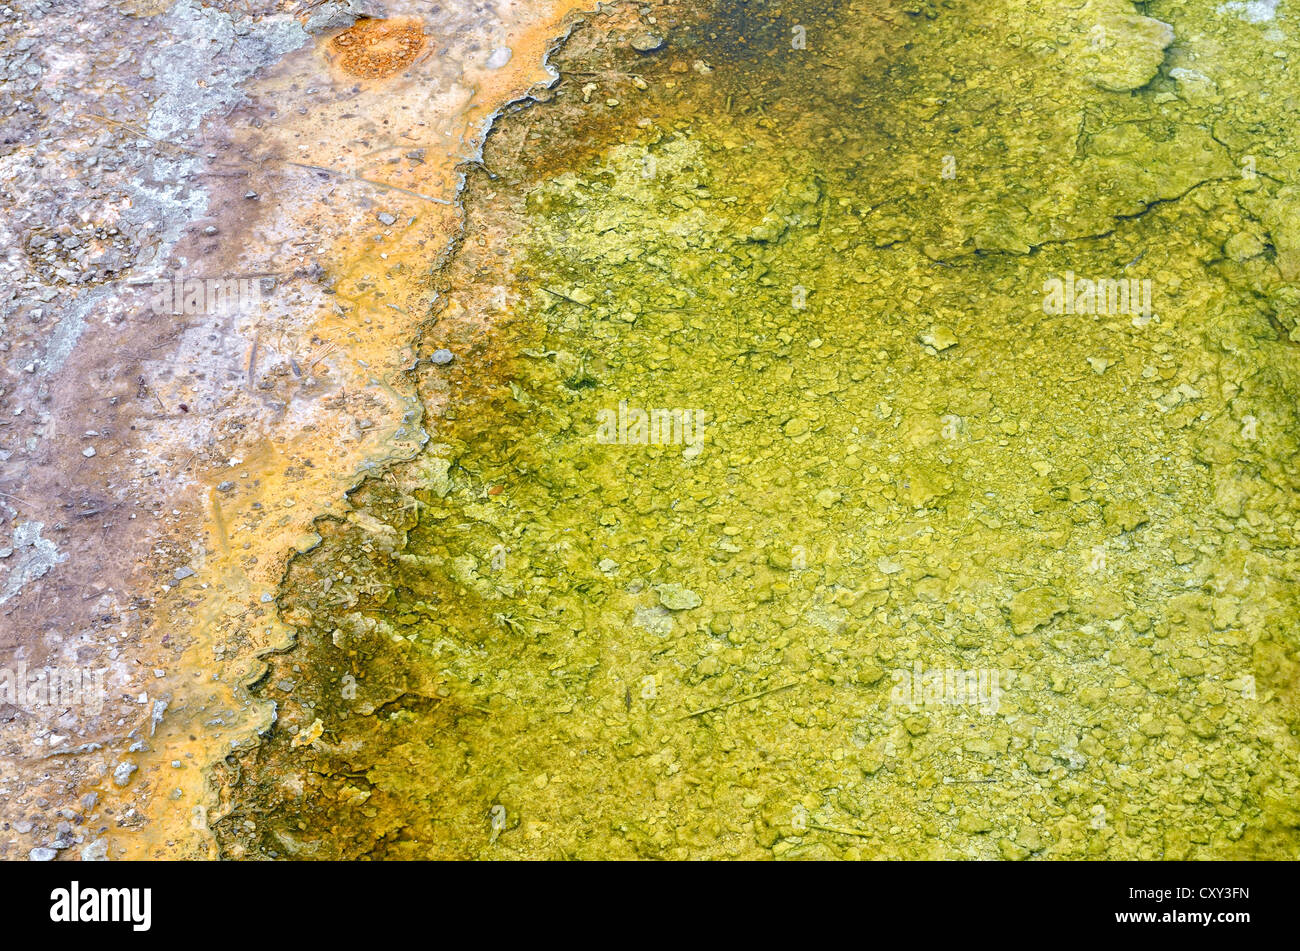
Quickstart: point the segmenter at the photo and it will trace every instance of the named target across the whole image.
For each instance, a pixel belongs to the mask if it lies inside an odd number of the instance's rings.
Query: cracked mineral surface
[[[231,764],[215,829],[222,854],[234,857],[1256,858],[1297,856],[1297,342],[1292,254],[1296,163],[1291,25],[1246,23],[1208,3],[994,3],[708,3],[691,8],[622,6],[594,17],[554,58],[562,78],[546,99],[501,118],[466,193],[466,235],[435,280],[440,296],[418,351],[456,356],[418,363],[420,398],[444,405],[429,446],[352,494],[353,512],[319,524],[322,543],[289,566],[277,603],[296,636],[253,689],[278,709],[277,722]],[[495,313],[490,332],[465,332],[464,314]]]
[[[244,858],[773,858],[1172,859],[1300,857],[1299,565],[1300,128],[1295,121],[1300,28],[1283,4],[1176,0],[695,0],[610,4],[572,19],[560,4],[509,31],[448,10],[330,4],[251,12],[181,3],[134,14],[215,49],[205,60],[148,56],[113,67],[153,86],[133,109],[51,102],[6,115],[5,198],[62,186],[83,203],[88,178],[118,187],[112,220],[19,213],[2,226],[26,285],[3,306],[20,342],[5,354],[15,408],[5,446],[5,645],[32,669],[80,649],[83,666],[110,652],[112,690],[94,730],[74,710],[37,730],[17,705],[3,738],[17,752],[9,850]],[[173,284],[165,322],[123,308],[100,252],[151,295],[151,247],[173,272],[267,280],[234,315],[189,315],[212,290]],[[110,528],[137,510],[160,520],[142,539]],[[124,358],[100,325],[163,355]],[[95,160],[50,141],[79,129]],[[71,408],[93,400],[124,407],[95,420]],[[79,839],[56,829],[58,805],[76,817]]]

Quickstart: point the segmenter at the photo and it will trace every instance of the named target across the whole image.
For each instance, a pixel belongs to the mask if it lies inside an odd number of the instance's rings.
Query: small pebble
[[[655,51],[663,47],[665,41],[662,37],[649,33],[642,33],[632,37],[630,43],[631,47],[639,52],[646,53]]]
[[[133,773],[138,769],[137,765],[128,761],[121,761],[115,768],[113,772],[113,781],[117,786],[122,787],[127,785]]]
[[[450,350],[444,349],[437,349],[430,357],[430,362],[436,365],[442,365],[449,364],[455,358]]]
[[[660,604],[664,607],[674,611],[688,610],[697,607],[702,603],[702,599],[693,591],[677,583],[668,583],[657,586],[656,590],[658,594]]]
[[[937,325],[919,336],[920,342],[927,346],[932,347],[935,351],[940,352],[957,345],[958,339],[951,329],[945,326]]]

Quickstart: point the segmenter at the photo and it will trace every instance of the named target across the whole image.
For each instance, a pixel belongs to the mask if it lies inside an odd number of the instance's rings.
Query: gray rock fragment
[[[641,33],[632,37],[630,41],[631,47],[639,52],[646,53],[657,51],[664,46],[665,42],[664,37],[649,33]]]
[[[129,782],[132,775],[138,768],[137,764],[127,761],[122,761],[113,769],[113,780],[116,785],[120,787],[126,786]]]

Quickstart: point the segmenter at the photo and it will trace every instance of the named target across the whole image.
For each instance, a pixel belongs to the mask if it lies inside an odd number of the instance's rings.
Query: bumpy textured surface
[[[420,366],[421,390],[451,407],[424,455],[357,491],[351,516],[321,524],[322,544],[292,564],[279,600],[298,647],[273,658],[258,695],[279,705],[278,724],[230,770],[218,837],[227,856],[1208,858],[1300,855],[1297,752],[1297,396],[1293,249],[1296,128],[1280,94],[1298,37],[1216,11],[1214,2],[1144,5],[1184,42],[1117,4],[907,2],[723,4],[690,14],[622,9],[596,17],[557,59],[564,77],[552,100],[504,118],[468,197],[467,238],[437,280],[446,301],[421,350],[451,349],[453,364]],[[639,438],[622,420],[636,409],[672,411],[703,426],[700,440]],[[458,334],[457,313],[499,312],[490,335]],[[1121,52],[1089,55],[1097,19]],[[1046,306],[1054,281],[1071,286],[1069,304]],[[650,31],[667,42],[643,53],[630,40]],[[1097,299],[1077,282],[1117,282]]]
[[[331,50],[336,57],[340,68],[347,73],[365,78],[381,78],[393,75],[410,66],[427,46],[427,39],[419,22],[373,20],[365,19],[341,32],[330,41]]]

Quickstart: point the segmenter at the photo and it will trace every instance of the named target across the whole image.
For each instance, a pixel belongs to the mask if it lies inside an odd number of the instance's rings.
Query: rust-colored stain
[[[427,38],[419,22],[412,20],[387,20],[369,19],[359,21],[333,38],[329,44],[329,52],[342,70],[352,75],[368,79],[383,78],[397,74],[415,62],[427,46]]]
[[[344,494],[372,464],[383,465],[413,453],[412,434],[398,435],[415,388],[422,385],[426,411],[435,415],[457,393],[457,402],[503,389],[504,368],[472,379],[480,388],[447,385],[448,368],[425,382],[405,380],[421,319],[445,285],[420,278],[460,228],[457,165],[477,155],[492,112],[548,77],[541,65],[548,49],[588,0],[489,0],[481,9],[502,3],[501,34],[476,33],[474,13],[457,20],[482,50],[504,41],[514,54],[506,67],[466,71],[461,56],[438,62],[427,56],[436,33],[420,18],[366,20],[321,42],[316,58],[289,57],[249,88],[254,112],[275,111],[275,122],[241,125],[237,148],[251,155],[268,150],[322,166],[359,168],[390,214],[405,224],[377,246],[373,212],[360,212],[342,199],[350,189],[330,179],[320,201],[271,203],[268,183],[264,215],[286,233],[321,236],[311,242],[312,259],[326,268],[340,311],[330,305],[306,316],[298,362],[302,378],[291,373],[283,380],[311,379],[319,398],[295,403],[311,413],[311,424],[222,448],[219,471],[208,472],[202,455],[195,462],[209,502],[192,515],[195,536],[206,540],[204,602],[177,585],[158,609],[158,625],[187,650],[169,711],[153,740],[160,764],[144,764],[132,785],[119,789],[108,778],[92,788],[121,812],[131,807],[149,820],[113,835],[112,855],[123,858],[217,857],[206,809],[217,823],[225,810],[206,769],[176,770],[170,761],[221,762],[230,750],[230,732],[202,726],[214,704],[243,710],[233,731],[264,729],[262,710],[244,705],[242,685],[258,665],[248,660],[264,649],[287,643],[290,627],[262,597],[278,588],[289,554],[317,543],[316,518],[352,508]],[[518,353],[518,341],[494,343],[488,328],[502,314],[467,297],[450,303],[443,318],[448,333],[435,342],[467,357],[473,346],[489,345],[481,364],[494,368],[498,353]],[[418,139],[421,161],[380,165],[369,153],[376,115],[397,117],[414,136],[427,125],[445,133],[434,140]],[[335,77],[360,78],[363,89],[319,98],[302,113],[283,104],[299,102],[300,89],[322,80],[324,63]],[[272,254],[253,229],[230,245],[240,256]],[[228,478],[239,480],[240,492],[229,497],[215,487]],[[362,311],[368,335],[357,335],[350,320]],[[226,471],[233,456],[241,460],[236,477]],[[399,485],[405,499],[422,486]],[[203,668],[199,678],[189,677],[188,664]],[[214,263],[217,273],[237,265]],[[233,188],[242,202],[246,184]],[[359,430],[358,419],[376,423]],[[292,504],[308,497],[320,503]]]

